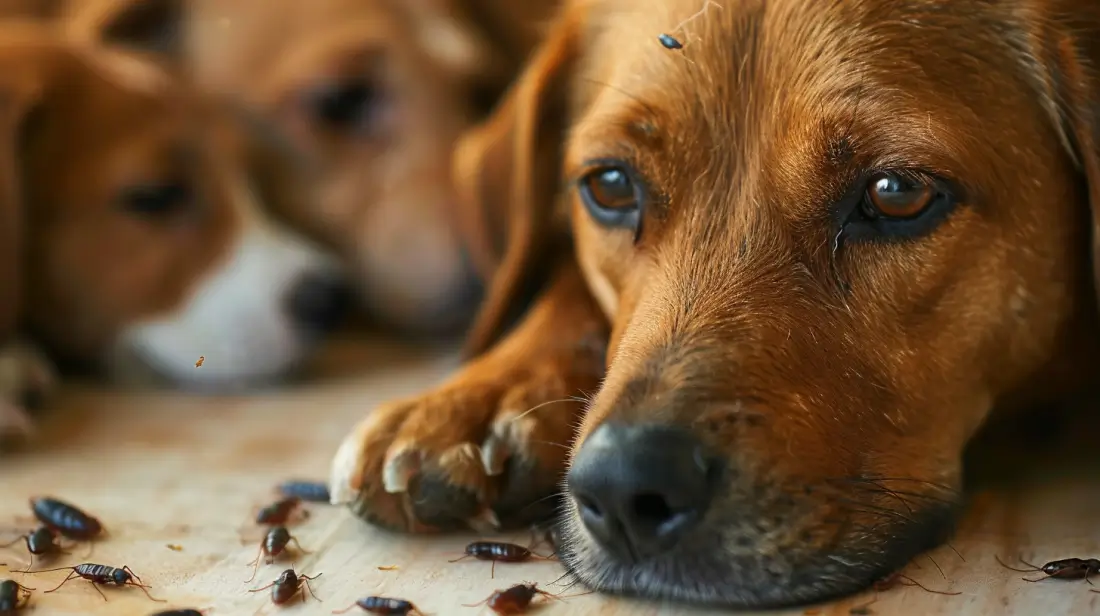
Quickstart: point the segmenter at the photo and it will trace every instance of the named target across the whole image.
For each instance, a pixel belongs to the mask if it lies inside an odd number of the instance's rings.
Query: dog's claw
[[[409,448],[403,448],[393,455],[386,464],[383,471],[383,484],[386,492],[392,494],[398,494],[407,492],[410,480],[420,471],[420,454],[417,450]]]
[[[466,521],[469,527],[476,532],[484,534],[490,534],[499,530],[502,525],[497,515],[489,508],[485,508],[477,515],[470,518]]]
[[[17,341],[0,348],[0,447],[6,444],[18,444],[34,435],[34,423],[28,411],[41,405],[52,391],[56,382],[56,374],[48,359],[35,347],[24,342]]]
[[[361,422],[340,448],[334,460],[332,476],[333,501],[347,503],[354,514],[376,525],[413,532],[431,532],[473,529],[481,533],[526,524],[548,512],[530,506],[557,492],[568,452],[567,445],[548,447],[544,443],[569,443],[581,405],[564,403],[578,392],[597,388],[602,372],[578,372],[572,355],[538,363],[538,368],[519,371],[477,369],[476,376],[459,376],[442,388],[416,398],[382,406]],[[538,412],[526,412],[549,400]]]
[[[493,477],[503,474],[504,464],[510,454],[507,444],[495,434],[492,434],[486,438],[481,448],[481,459],[486,475]]]

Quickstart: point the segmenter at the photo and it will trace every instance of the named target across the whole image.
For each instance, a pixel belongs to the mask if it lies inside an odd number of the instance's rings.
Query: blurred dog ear
[[[578,52],[581,23],[579,9],[563,15],[542,47],[493,115],[459,142],[454,153],[454,175],[460,203],[458,222],[476,267],[489,283],[482,309],[470,332],[467,352],[474,355],[485,350],[502,334],[519,307],[539,285],[552,251],[568,244],[569,230],[565,216],[556,216],[564,141],[567,123],[569,77]]]
[[[129,48],[141,52],[154,54],[166,60],[179,61],[184,51],[183,27],[186,16],[186,0],[70,0],[60,18],[61,27],[71,39],[79,42],[115,45]]]
[[[410,22],[418,33],[421,46],[435,61],[460,78],[469,91],[472,108],[482,117],[493,108],[513,80],[521,71],[541,40],[547,25],[561,1],[554,0],[401,0],[400,5],[410,16]]]
[[[0,27],[0,343],[6,342],[14,336],[20,324],[25,288],[25,241],[28,219],[22,176],[21,154],[26,120],[45,94],[48,80],[62,56],[61,50],[43,30],[29,24],[18,24],[9,22]]]
[[[49,19],[55,17],[61,9],[66,0],[0,0],[0,13],[5,19],[16,18]]]

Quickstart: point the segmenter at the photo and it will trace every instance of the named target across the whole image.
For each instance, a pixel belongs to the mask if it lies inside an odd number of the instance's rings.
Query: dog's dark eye
[[[862,204],[865,216],[876,217],[882,216],[899,219],[907,219],[918,216],[926,210],[938,193],[933,186],[926,182],[915,181],[894,173],[876,173],[870,179],[867,186],[865,198]]]
[[[121,196],[121,204],[123,208],[132,213],[149,217],[159,217],[172,215],[188,207],[193,201],[193,194],[190,186],[184,183],[175,182],[160,184],[151,184],[139,185],[128,188]]]
[[[371,126],[383,101],[381,90],[374,84],[365,79],[346,82],[321,88],[313,92],[311,98],[312,113],[316,119],[330,129],[342,130],[346,131],[367,128]]]
[[[847,241],[896,241],[917,238],[932,232],[947,218],[958,201],[956,189],[952,183],[926,173],[905,170],[877,172],[865,178],[850,190],[847,197],[841,202],[839,210],[841,230],[836,239]]]
[[[579,186],[581,197],[586,207],[595,220],[604,226],[629,228],[637,231],[640,223],[641,209],[641,195],[636,183],[627,169],[619,166],[607,166],[590,171],[580,179]]]

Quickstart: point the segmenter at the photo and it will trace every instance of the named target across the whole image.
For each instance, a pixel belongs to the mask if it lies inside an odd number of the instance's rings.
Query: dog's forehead
[[[663,111],[666,120],[680,119],[686,125],[699,127],[699,111],[731,117],[779,120],[784,112],[813,110],[823,114],[846,108],[860,96],[905,107],[919,100],[931,111],[949,108],[994,109],[1023,70],[1025,54],[1006,31],[1011,27],[1011,14],[978,4],[920,0],[865,0],[844,3],[809,0],[686,0],[667,1],[595,0],[587,3],[580,81],[581,105],[587,107],[612,90],[646,102],[649,111]],[[631,103],[622,97],[608,96],[622,106]],[[669,36],[683,48],[668,48]]]
[[[844,3],[809,0],[678,0],[673,2],[598,0],[587,3],[581,65],[575,84],[573,132],[568,156],[571,163],[618,153],[589,151],[588,145],[601,142],[629,143],[628,157],[657,151],[668,174],[699,173],[721,163],[726,178],[737,165],[769,165],[771,174],[805,175],[835,143],[843,147],[849,131],[859,138],[866,166],[912,166],[977,174],[995,167],[989,145],[1011,131],[1025,131],[1012,143],[1033,143],[1037,124],[1009,126],[1027,105],[1027,118],[1039,118],[1043,114],[1025,79],[1025,52],[1012,33],[1012,14],[987,4],[905,0],[865,0]],[[683,47],[670,49],[659,39],[664,33]]]

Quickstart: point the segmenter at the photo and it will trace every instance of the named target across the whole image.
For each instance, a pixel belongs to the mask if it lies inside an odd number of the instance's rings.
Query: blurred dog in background
[[[452,145],[461,132],[486,114],[501,96],[540,37],[540,26],[557,2],[542,0],[516,5],[498,0],[321,0],[305,3],[295,0],[73,0],[62,18],[70,37],[101,40],[160,53],[199,87],[237,102],[269,129],[265,165],[271,179],[267,202],[276,213],[335,251],[350,268],[362,309],[379,326],[406,334],[431,335],[460,331],[472,315],[480,296],[479,276],[460,241],[450,175]]]
[[[276,224],[260,205],[257,175],[250,171],[251,139],[246,127],[230,109],[189,88],[146,59],[118,50],[71,45],[46,26],[9,20],[0,25],[0,158],[0,233],[0,340],[0,430],[26,428],[23,403],[39,396],[52,379],[46,355],[67,366],[102,372],[119,381],[226,389],[270,381],[301,363],[324,333],[336,326],[349,298],[337,262],[312,243]],[[203,370],[193,368],[200,353],[209,357]]]
[[[451,145],[462,131],[489,113],[542,35],[540,26],[556,2],[541,0],[520,6],[497,0],[422,0],[411,2],[325,0],[309,4],[278,0],[0,0],[1,46],[15,52],[32,37],[50,56],[75,58],[66,63],[32,62],[23,70],[39,84],[10,119],[13,143],[3,211],[13,240],[1,280],[0,432],[26,429],[25,403],[40,398],[54,378],[51,359],[104,372],[120,381],[235,390],[278,379],[305,359],[321,336],[335,326],[351,299],[324,249],[342,262],[363,313],[383,328],[419,335],[460,331],[477,306],[480,274],[460,243],[458,229],[471,224],[455,217],[450,176]],[[56,142],[65,132],[74,144],[62,151]],[[193,366],[200,354],[206,357],[202,371]],[[48,165],[34,155],[53,153]]]

